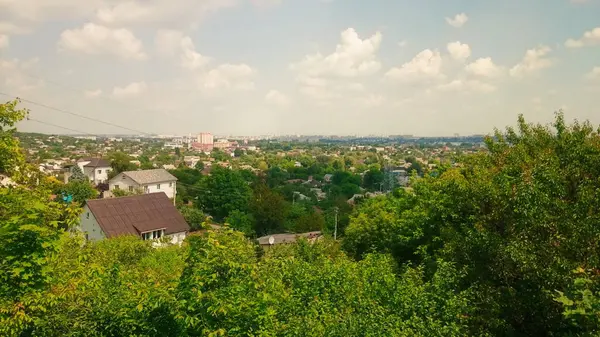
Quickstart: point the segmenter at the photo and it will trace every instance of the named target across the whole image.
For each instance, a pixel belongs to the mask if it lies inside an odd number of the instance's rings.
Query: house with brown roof
[[[109,181],[109,189],[112,191],[116,189],[122,189],[130,192],[141,191],[145,194],[159,192],[164,192],[169,198],[174,200],[176,196],[176,184],[177,178],[164,169],[152,169],[150,170],[126,171],[118,174]]]
[[[80,228],[87,240],[94,241],[125,235],[133,235],[145,240],[157,240],[163,238],[174,244],[180,244],[185,239],[190,228],[181,214],[165,194],[161,192],[116,198],[87,200],[80,218]]]

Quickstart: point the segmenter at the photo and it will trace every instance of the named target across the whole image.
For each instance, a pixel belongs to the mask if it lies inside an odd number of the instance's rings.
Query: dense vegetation
[[[133,236],[87,244],[75,231],[80,204],[49,201],[56,183],[28,169],[9,128],[25,114],[12,103],[0,106],[2,172],[12,173],[19,187],[0,189],[0,336],[506,336],[592,336],[600,334],[600,256],[598,251],[600,236],[600,132],[587,123],[566,124],[560,113],[552,127],[528,124],[520,117],[518,128],[496,133],[487,139],[487,151],[462,158],[460,167],[445,167],[414,181],[410,189],[399,189],[387,196],[367,200],[352,211],[344,237],[337,242],[327,238],[315,243],[304,242],[263,251],[240,232],[229,229],[199,232],[188,237],[184,245],[156,249]],[[224,185],[234,197],[224,202],[225,195],[211,195],[200,200],[192,198],[191,203],[237,225],[245,232],[271,231],[273,227],[285,225],[292,212],[278,213],[267,212],[268,205],[280,203],[281,192],[267,180],[251,181],[237,170],[217,170],[215,179],[199,178],[189,187],[213,190],[213,184]],[[353,184],[352,176],[339,174],[335,182],[343,194],[344,184]],[[188,210],[187,216],[202,219],[201,213]]]

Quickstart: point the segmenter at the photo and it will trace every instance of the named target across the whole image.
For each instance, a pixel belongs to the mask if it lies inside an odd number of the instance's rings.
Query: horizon
[[[163,0],[118,2],[107,0],[84,2],[72,0],[21,0],[0,3],[0,71],[5,79],[0,82],[0,98],[6,101],[17,95],[31,111],[31,119],[18,124],[19,131],[46,133],[118,134],[127,128],[146,134],[196,134],[206,129],[217,135],[247,135],[251,137],[270,135],[339,136],[396,135],[409,134],[421,137],[448,137],[456,133],[463,135],[486,135],[516,124],[518,114],[523,114],[527,122],[547,124],[554,120],[554,112],[563,109],[567,120],[587,120],[598,126],[600,117],[593,109],[600,87],[600,0],[543,0],[472,3],[464,0],[412,2],[405,0],[392,3],[382,0],[367,3],[356,0],[214,0],[167,2]],[[569,25],[555,24],[569,20]]]

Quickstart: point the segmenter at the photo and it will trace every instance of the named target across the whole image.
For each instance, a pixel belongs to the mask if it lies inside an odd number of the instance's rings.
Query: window
[[[172,182],[170,182],[169,185],[169,187],[172,187]]]
[[[90,214],[88,211],[86,214],[86,219],[89,219],[90,215]]]
[[[149,190],[148,186],[144,186],[144,192],[147,193],[149,192]]]
[[[162,229],[159,230],[152,231],[150,232],[146,232],[141,234],[143,240],[149,240],[158,239],[164,236],[164,230]]]
[[[157,189],[161,190],[160,189],[160,186],[162,185],[158,184],[157,185]]]
[[[133,186],[129,186],[129,191],[132,192],[134,191],[134,187]]]
[[[119,185],[115,185],[114,188],[114,190],[119,190]]]
[[[85,237],[86,238],[84,239],[89,240],[89,236],[86,232]]]
[[[101,174],[102,172],[102,170],[98,170],[98,174]]]

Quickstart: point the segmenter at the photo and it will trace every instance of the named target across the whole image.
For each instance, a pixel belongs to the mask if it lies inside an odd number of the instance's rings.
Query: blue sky
[[[30,101],[147,132],[167,134],[183,134],[210,131],[219,134],[257,135],[262,134],[394,134],[437,135],[487,133],[514,123],[519,112],[532,122],[551,122],[554,110],[563,109],[567,117],[600,124],[597,98],[600,93],[600,0],[457,1],[361,0],[131,0],[124,1],[108,0],[0,0],[0,92],[19,96]],[[72,116],[33,104],[27,104],[34,119],[87,133],[118,133],[124,130]],[[22,130],[64,134],[66,130],[32,121],[21,123]]]

